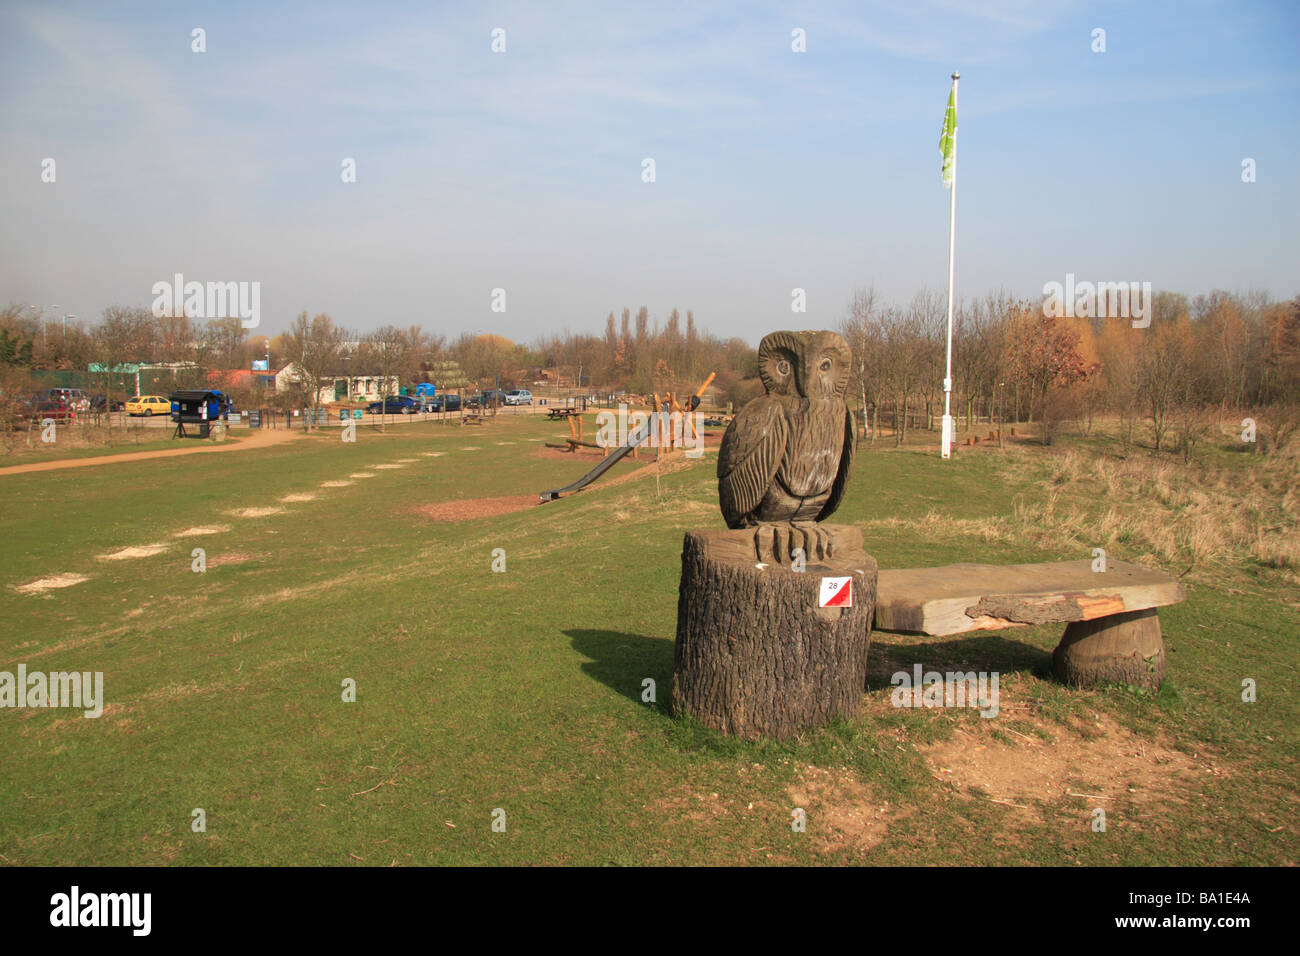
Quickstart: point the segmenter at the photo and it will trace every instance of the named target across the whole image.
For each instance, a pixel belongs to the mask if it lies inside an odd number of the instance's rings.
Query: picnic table
[[[572,406],[548,407],[548,419],[553,420],[565,419],[582,414],[582,409]]]

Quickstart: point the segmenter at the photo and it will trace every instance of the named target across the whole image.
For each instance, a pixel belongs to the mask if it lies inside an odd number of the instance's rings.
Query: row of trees
[[[1189,453],[1207,419],[1251,408],[1294,408],[1300,404],[1300,298],[1278,304],[1259,294],[1239,295],[1218,291],[1192,299],[1165,291],[1152,296],[1150,327],[1134,328],[1129,320],[1047,316],[1041,304],[996,293],[960,304],[954,314],[953,413],[966,428],[996,420],[1037,422],[1047,442],[1062,421],[1077,421],[1085,431],[1098,413],[1118,415],[1126,445],[1143,425],[1157,449],[1173,443]],[[349,331],[327,314],[298,314],[288,331],[272,337],[251,334],[234,318],[197,323],[183,315],[156,317],[143,308],[110,307],[96,325],[51,323],[27,308],[0,309],[0,366],[12,380],[14,370],[112,368],[128,362],[191,363],[200,376],[210,369],[246,369],[255,358],[269,358],[272,371],[294,362],[302,372],[301,392],[280,399],[300,403],[337,375],[363,375],[409,383],[425,380],[448,386],[529,387],[543,368],[565,384],[596,390],[639,394],[692,387],[713,371],[724,398],[738,407],[760,392],[755,350],[743,338],[719,339],[699,329],[693,312],[673,309],[661,325],[644,307],[606,316],[604,334],[545,334],[528,346],[491,333],[464,333],[451,342],[418,326],[385,326],[363,335]],[[943,294],[922,290],[905,306],[885,304],[868,288],[854,296],[841,327],[854,352],[853,394],[867,413],[872,441],[888,426],[900,444],[911,427],[936,428],[943,406],[946,306]],[[240,396],[246,402],[268,396]]]
[[[693,386],[713,371],[727,399],[739,404],[755,393],[756,352],[744,339],[722,340],[699,331],[693,313],[673,309],[662,326],[650,317],[648,308],[622,310],[621,324],[610,312],[604,335],[547,333],[528,346],[491,333],[463,333],[452,342],[417,325],[386,326],[364,335],[347,330],[327,314],[297,316],[287,332],[272,336],[254,334],[234,318],[197,322],[184,315],[157,317],[144,308],[110,307],[97,324],[63,323],[27,308],[12,306],[0,312],[0,330],[23,352],[21,364],[30,369],[83,371],[93,363],[113,367],[124,362],[189,364],[200,369],[248,369],[253,360],[266,358],[272,371],[292,362],[313,367],[315,380],[336,374],[397,375],[404,383],[430,378],[429,371],[456,363],[470,381],[484,386],[529,387],[542,369],[561,383],[575,387],[644,394],[667,387]],[[7,337],[0,348],[11,348]]]
[[[1187,455],[1212,418],[1222,423],[1230,412],[1264,408],[1275,427],[1287,429],[1300,402],[1300,298],[1277,304],[1258,294],[1239,295],[1218,291],[1193,299],[1166,291],[1153,296],[1149,328],[1136,328],[1125,318],[1069,318],[1047,315],[1041,304],[997,294],[955,308],[953,332],[953,415],[969,429],[981,421],[1036,421],[1048,443],[1060,421],[1077,421],[1086,432],[1099,412],[1118,415],[1125,447],[1143,422],[1157,451],[1172,440]],[[872,438],[880,434],[882,418],[901,444],[909,427],[934,428],[942,413],[947,306],[942,296],[923,290],[905,307],[882,304],[870,288],[856,294],[841,328],[854,351],[853,389],[870,416]]]

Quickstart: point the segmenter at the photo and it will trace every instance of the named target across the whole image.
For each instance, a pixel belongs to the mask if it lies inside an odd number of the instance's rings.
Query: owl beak
[[[796,370],[798,379],[798,390],[801,395],[808,396],[811,383],[816,380],[816,372],[818,359],[816,360],[810,359],[803,362],[799,363]]]

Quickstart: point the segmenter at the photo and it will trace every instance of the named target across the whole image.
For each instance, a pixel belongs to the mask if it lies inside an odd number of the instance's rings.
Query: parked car
[[[366,411],[370,414],[378,414],[382,412],[388,414],[413,414],[421,410],[421,403],[411,396],[401,395],[389,396],[382,402],[377,401],[369,404]]]
[[[171,403],[168,397],[156,395],[145,395],[132,398],[125,402],[125,410],[128,415],[150,417],[156,414],[161,415],[169,415],[171,411]]]
[[[77,411],[63,398],[56,397],[50,398],[42,398],[38,396],[31,402],[29,415],[39,423],[47,419],[54,419],[58,425],[77,420]]]
[[[80,388],[66,387],[53,387],[38,392],[36,398],[41,401],[59,400],[63,402],[71,410],[75,412],[83,412],[90,409],[90,399],[86,392]]]
[[[113,399],[110,403],[105,395],[98,394],[90,396],[89,404],[89,411],[103,412],[107,410],[116,411],[123,411],[125,403],[121,400]]]
[[[532,406],[533,400],[530,390],[524,389],[515,389],[506,393],[504,400],[505,405],[522,405],[526,404]]]
[[[461,398],[456,394],[435,396],[425,399],[422,405],[422,409],[427,412],[459,411],[461,407]]]

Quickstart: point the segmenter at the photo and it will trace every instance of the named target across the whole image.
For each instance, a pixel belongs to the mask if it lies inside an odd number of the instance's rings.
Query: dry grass
[[[1300,584],[1300,502],[1296,490],[1297,464],[1288,456],[1254,457],[1244,466],[1212,455],[1190,463],[1139,453],[1123,459],[1086,449],[1069,449],[1040,462],[1018,455],[1007,463],[1011,470],[1039,469],[1045,493],[1016,501],[1013,532],[1047,545],[1074,544],[1084,548],[1100,547],[1124,556],[1173,568],[1212,584],[1237,573],[1244,564],[1275,571],[1285,583]]]

